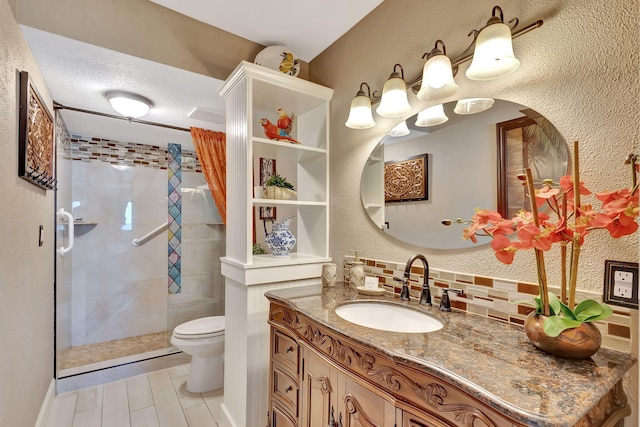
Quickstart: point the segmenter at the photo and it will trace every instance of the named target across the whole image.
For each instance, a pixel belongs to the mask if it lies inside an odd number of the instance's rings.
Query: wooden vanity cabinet
[[[270,427],[521,427],[529,425],[497,410],[459,387],[416,367],[391,358],[385,352],[362,344],[356,340],[277,302],[271,301],[269,317],[271,334]],[[621,426],[624,418],[630,412],[622,384],[619,380],[575,425],[580,427]]]

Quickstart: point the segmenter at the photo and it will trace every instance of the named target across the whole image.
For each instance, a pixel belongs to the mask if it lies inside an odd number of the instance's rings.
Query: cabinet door
[[[346,375],[339,375],[338,380],[340,392],[338,397],[340,410],[338,417],[342,414],[342,425],[345,427],[392,427],[396,425],[395,414],[396,411],[394,405],[368,388],[369,386],[357,382]]]
[[[304,347],[304,368],[302,384],[303,392],[302,398],[301,425],[309,427],[325,427],[329,424],[334,396],[336,371],[314,353]],[[335,413],[336,421],[338,415],[336,410]]]

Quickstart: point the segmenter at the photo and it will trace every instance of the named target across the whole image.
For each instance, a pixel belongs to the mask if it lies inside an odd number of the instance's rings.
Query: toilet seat
[[[199,339],[210,338],[224,335],[225,323],[225,316],[213,316],[209,317],[201,318],[189,321],[178,326],[174,329],[173,336],[182,339]]]

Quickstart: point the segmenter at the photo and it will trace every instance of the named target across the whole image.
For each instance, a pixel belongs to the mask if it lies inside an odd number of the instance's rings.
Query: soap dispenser
[[[350,272],[350,285],[357,288],[364,286],[365,277],[364,270],[364,263],[360,261],[357,250],[355,250],[354,260],[351,265]]]

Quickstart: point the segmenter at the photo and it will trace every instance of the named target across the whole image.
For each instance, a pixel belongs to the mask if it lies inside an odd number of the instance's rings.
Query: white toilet
[[[170,341],[173,346],[192,356],[189,375],[186,386],[188,392],[199,393],[217,389],[223,387],[224,338],[225,326],[225,316],[215,316],[196,319],[179,325],[174,330]]]

